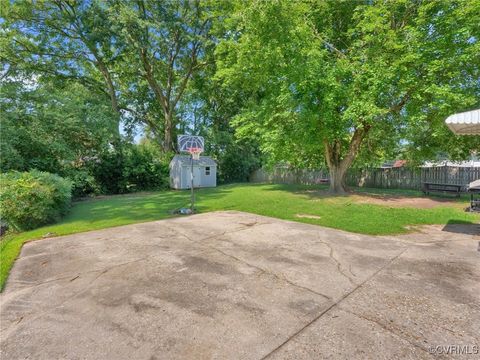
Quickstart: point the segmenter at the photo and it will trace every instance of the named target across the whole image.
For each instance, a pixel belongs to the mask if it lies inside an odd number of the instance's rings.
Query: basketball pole
[[[194,182],[193,167],[193,163],[194,161],[193,156],[193,152],[191,155],[191,212],[193,215],[194,211]]]

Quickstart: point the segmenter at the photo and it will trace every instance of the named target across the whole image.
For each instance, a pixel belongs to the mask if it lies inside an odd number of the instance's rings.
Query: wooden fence
[[[463,167],[440,166],[436,167],[410,168],[390,168],[384,169],[380,168],[372,169],[352,169],[347,173],[346,182],[350,186],[385,188],[421,189],[423,182],[446,184],[466,185],[471,182],[480,178],[480,167]],[[251,182],[281,183],[290,184],[304,184],[309,185],[323,183],[328,179],[328,170],[293,170],[286,167],[276,167],[271,172],[261,168],[252,173],[250,177]]]
[[[286,167],[276,167],[270,171],[262,168],[255,171],[250,175],[249,182],[260,183],[294,184],[301,184],[310,185],[323,183],[329,178],[328,170],[293,170]]]

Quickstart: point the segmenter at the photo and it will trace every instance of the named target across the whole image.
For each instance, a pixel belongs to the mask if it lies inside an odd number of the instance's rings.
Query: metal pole
[[[194,210],[194,183],[193,166],[193,154],[191,154],[191,211],[193,214]]]

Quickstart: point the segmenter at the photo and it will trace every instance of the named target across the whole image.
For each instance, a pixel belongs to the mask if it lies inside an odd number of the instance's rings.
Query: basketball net
[[[188,148],[188,151],[191,155],[193,159],[194,160],[199,160],[202,149],[200,148],[194,147],[190,147],[192,148]]]

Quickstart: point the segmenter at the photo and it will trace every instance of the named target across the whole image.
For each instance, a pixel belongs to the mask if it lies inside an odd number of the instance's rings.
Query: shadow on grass
[[[443,231],[468,235],[475,235],[480,236],[480,224],[475,224],[467,221],[457,220],[449,220],[442,230]]]
[[[468,194],[463,194],[459,197],[441,194],[435,194],[425,195],[420,190],[400,189],[369,188],[361,187],[348,187],[346,193],[342,194],[337,194],[330,192],[328,185],[308,185],[286,184],[261,184],[266,186],[265,191],[285,191],[291,193],[305,196],[311,199],[340,198],[347,198],[355,195],[369,197],[387,202],[390,201],[397,201],[402,199],[415,198],[430,199],[436,202],[443,203],[455,203],[468,201]]]
[[[111,197],[98,202],[97,200],[80,202],[75,204],[73,210],[61,223],[65,224],[86,217],[92,221],[97,221],[103,219],[120,218],[138,219],[145,218],[149,219],[159,215],[164,215],[169,213],[169,211],[182,206],[190,200],[187,193],[159,193],[148,196],[125,196]]]
[[[337,198],[347,198],[354,195],[372,197],[383,200],[396,199],[404,197],[418,197],[422,196],[422,192],[414,190],[392,189],[363,188],[355,187],[348,187],[346,192],[341,194],[333,193],[330,190],[328,185],[306,185],[284,184],[271,184],[269,189],[264,189],[267,191],[283,191],[306,196],[312,199]]]
[[[278,191],[283,191],[294,194],[303,195],[313,198],[336,197],[346,197],[350,194],[347,193],[343,194],[335,194],[330,192],[328,185],[310,185],[288,184],[254,184],[257,186],[263,186],[265,191],[269,191],[273,192]]]

